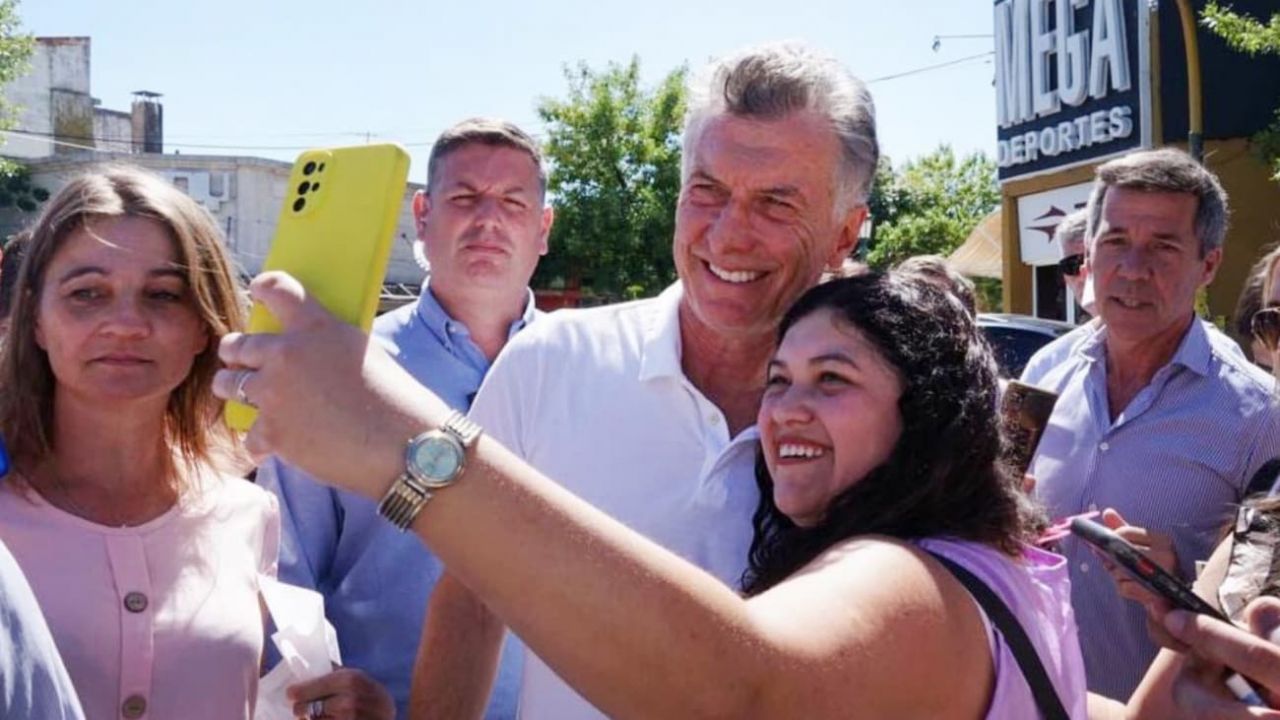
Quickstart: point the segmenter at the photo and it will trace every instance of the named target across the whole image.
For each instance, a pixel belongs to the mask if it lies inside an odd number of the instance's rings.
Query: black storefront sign
[[[1151,17],[1147,0],[996,0],[994,11],[999,177],[1002,182],[1059,169],[1150,146],[1149,24]]]

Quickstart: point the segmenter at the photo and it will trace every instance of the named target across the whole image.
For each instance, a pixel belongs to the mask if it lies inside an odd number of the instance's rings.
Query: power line
[[[50,144],[58,146],[94,151],[100,150],[99,148],[92,146],[78,144],[52,138],[55,136],[44,136],[44,134],[36,134],[23,131],[13,130],[0,130],[0,134],[7,136],[30,137],[40,137],[47,140]],[[118,143],[123,141],[114,141]]]
[[[994,55],[994,51],[989,51],[965,57],[954,60],[921,67],[865,81],[869,84],[910,76],[967,62],[990,57]]]
[[[0,130],[1,134],[45,139],[53,145],[93,151],[99,150],[96,146],[83,145],[67,141],[76,140],[87,142],[124,143],[132,144],[132,139],[96,136],[73,136],[25,130]],[[169,144],[186,148],[205,150],[252,150],[275,151],[300,151],[313,149],[316,145],[248,145],[196,143],[172,141],[179,136],[168,136]],[[988,51],[945,62],[933,64],[867,80],[867,85],[920,74],[994,56],[994,51]],[[303,133],[274,135],[280,137],[295,137],[354,136],[377,137],[394,141],[385,134],[365,131],[335,131],[331,133]],[[399,141],[403,147],[425,147],[433,145],[435,140],[425,141]],[[537,140],[544,139],[547,122],[537,121],[543,126],[544,132],[530,134]],[[952,37],[971,37],[967,36],[947,36]],[[193,135],[188,137],[201,137]]]
[[[133,144],[133,139],[88,135],[70,135],[24,130],[1,130],[6,134],[49,140],[52,144],[89,150],[98,150],[97,146],[79,145],[67,141],[95,142]],[[168,145],[194,149],[211,150],[253,150],[276,151],[300,151],[316,148],[315,144],[299,145],[256,145],[214,144],[179,142],[166,142]],[[397,141],[371,133],[360,132],[350,134],[375,137],[389,141],[396,142],[405,147],[427,147],[433,145],[435,141]],[[533,133],[532,137],[542,140],[542,133]],[[349,133],[333,133],[336,135]]]

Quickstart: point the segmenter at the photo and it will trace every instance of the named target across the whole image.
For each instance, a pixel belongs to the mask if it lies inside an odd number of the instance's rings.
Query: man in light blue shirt
[[[1195,295],[1212,280],[1221,261],[1226,222],[1226,196],[1215,177],[1180,151],[1168,149],[1130,155],[1100,166],[1089,206],[1087,270],[1093,279],[1100,323],[1092,323],[1058,340],[1042,352],[1064,355],[1057,365],[1031,363],[1022,379],[1060,394],[1031,466],[1037,493],[1055,517],[1114,507],[1128,523],[1171,538],[1183,580],[1193,580],[1195,562],[1207,558],[1257,467],[1280,454],[1280,423],[1273,403],[1271,378],[1246,360],[1232,341],[1194,315]],[[1073,606],[1079,626],[1089,691],[1127,701],[1157,651],[1147,634],[1144,609],[1121,598],[1107,572],[1084,544],[1068,537],[1061,546],[1070,563]]]
[[[413,207],[418,236],[431,269],[417,301],[377,319],[372,335],[420,382],[455,407],[466,412],[490,365],[509,339],[537,316],[528,282],[541,255],[545,254],[553,213],[545,204],[546,177],[538,144],[518,127],[503,121],[471,119],[446,130],[435,143],[429,159],[427,189],[415,195]],[[279,495],[283,525],[279,573],[282,580],[318,590],[325,597],[326,614],[337,630],[345,665],[362,670],[387,687],[396,702],[397,717],[409,717],[409,688],[428,598],[444,568],[413,534],[400,533],[377,514],[375,503],[353,494],[328,488],[273,457],[261,466],[257,481]],[[486,717],[492,720],[514,718],[522,651],[509,637],[499,665],[497,679]]]
[[[0,542],[0,718],[38,718],[42,720],[83,720],[84,716],[77,696],[30,586],[8,549]]]

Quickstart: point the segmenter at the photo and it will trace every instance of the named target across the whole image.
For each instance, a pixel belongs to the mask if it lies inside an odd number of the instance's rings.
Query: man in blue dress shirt
[[[1087,271],[1093,280],[1100,323],[1092,323],[1057,340],[1038,353],[1061,361],[1029,364],[1022,379],[1060,394],[1029,472],[1037,480],[1036,491],[1055,517],[1113,508],[1132,525],[1149,529],[1152,544],[1170,544],[1176,552],[1177,572],[1187,582],[1195,579],[1195,562],[1207,558],[1258,467],[1280,454],[1280,419],[1272,400],[1273,379],[1246,359],[1234,342],[1195,315],[1195,294],[1212,280],[1222,260],[1227,217],[1227,196],[1216,178],[1182,151],[1167,149],[1132,154],[1100,166],[1088,208]],[[1073,607],[1079,628],[1089,691],[1126,701],[1156,654],[1142,606],[1122,599],[1107,572],[1084,543],[1067,537],[1061,547],[1070,564]]]
[[[467,410],[490,365],[509,339],[537,316],[528,282],[541,255],[545,254],[554,212],[545,203],[546,176],[538,143],[511,123],[472,118],[445,131],[434,144],[429,160],[427,187],[412,199],[416,226],[430,270],[417,301],[377,318],[372,335],[421,383],[463,412]],[[325,597],[327,617],[336,628],[345,665],[364,671],[385,686],[395,699],[398,717],[408,717],[409,690],[427,599],[444,568],[412,533],[403,534],[377,515],[375,503],[359,496],[320,485],[302,472],[272,457],[261,466],[257,481],[279,495],[283,525],[279,572],[282,581],[316,589]],[[522,654],[510,637],[501,658],[487,719],[514,718]]]

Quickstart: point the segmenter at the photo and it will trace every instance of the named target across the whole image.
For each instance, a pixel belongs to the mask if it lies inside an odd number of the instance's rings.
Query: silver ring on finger
[[[310,701],[308,708],[308,718],[311,720],[318,720],[324,716],[324,698]]]
[[[235,388],[235,397],[238,402],[247,406],[256,407],[249,398],[246,391],[246,387],[247,381],[253,376],[253,371],[247,370],[242,370],[239,376]]]

